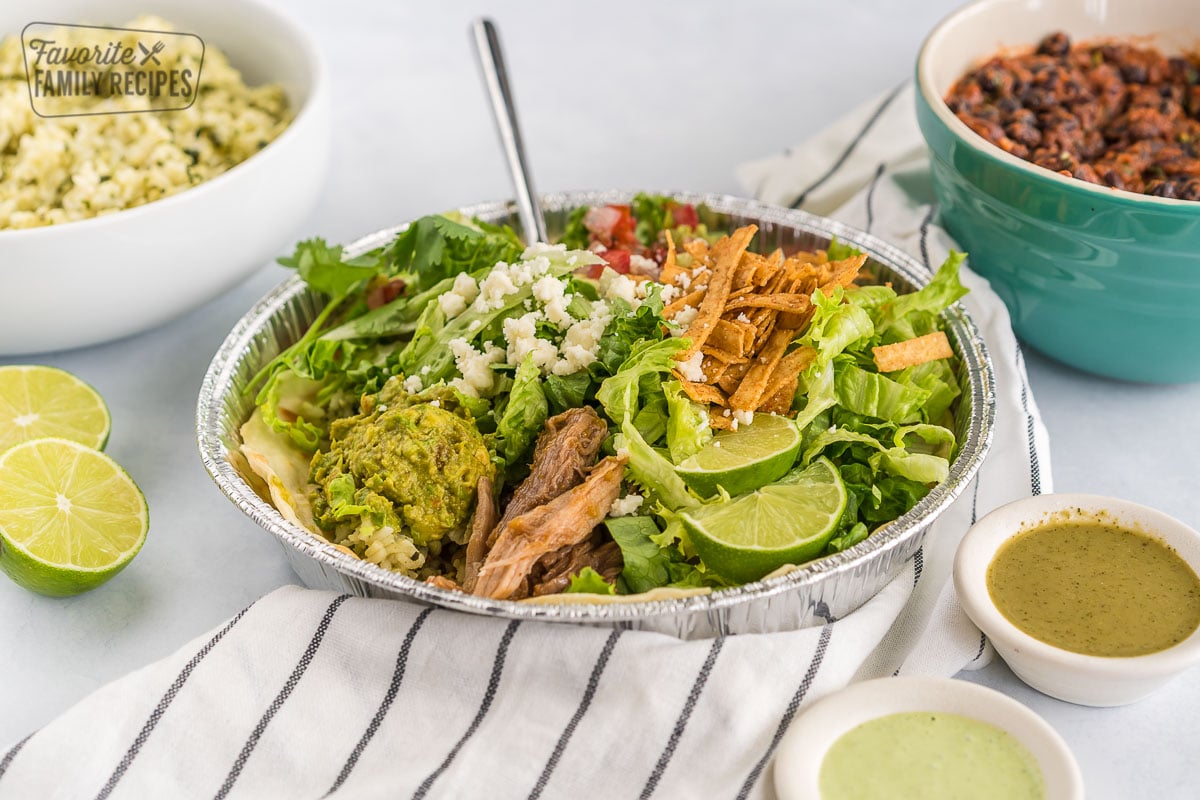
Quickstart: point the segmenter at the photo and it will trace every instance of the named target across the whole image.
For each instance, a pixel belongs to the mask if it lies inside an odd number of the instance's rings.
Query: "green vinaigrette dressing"
[[[883,716],[859,725],[836,740],[823,759],[819,773],[820,800],[1035,800],[1046,800],[1045,781],[1033,755],[1009,733],[990,724],[959,714],[936,712],[906,712]]]
[[[1159,539],[1101,520],[1066,520],[1041,525],[1014,537],[1000,548],[987,570],[987,589],[997,609],[1012,623],[1030,636],[1057,647],[1082,654],[1109,657],[1138,656],[1165,650],[1191,635],[1200,625],[1200,578],[1178,554]]]

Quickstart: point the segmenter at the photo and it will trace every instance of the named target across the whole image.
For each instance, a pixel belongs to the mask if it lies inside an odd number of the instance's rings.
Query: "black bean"
[[[1050,34],[1042,40],[1037,49],[1037,54],[1056,56],[1066,55],[1070,48],[1070,38],[1062,31]]]
[[[1123,78],[1128,82],[1132,83],[1145,84],[1148,80],[1148,74],[1144,65],[1136,63],[1125,63],[1120,66],[1120,70]]]
[[[1174,198],[1178,197],[1175,184],[1168,181],[1158,180],[1147,183],[1147,189],[1146,193],[1150,195],[1167,198]]]
[[[1012,116],[1023,109],[1019,101],[1014,96],[1003,96],[996,101],[996,106],[1001,113],[1007,116]]]

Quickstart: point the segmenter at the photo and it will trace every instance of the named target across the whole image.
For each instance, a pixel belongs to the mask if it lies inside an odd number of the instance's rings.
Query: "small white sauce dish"
[[[780,800],[816,800],[820,797],[819,773],[827,752],[842,735],[867,722],[891,714],[926,711],[963,715],[994,726],[1010,734],[1034,756],[1045,780],[1046,797],[1056,800],[1084,800],[1084,781],[1073,755],[1059,734],[1039,716],[1017,701],[989,688],[963,681],[925,676],[906,676],[872,680],[853,684],[818,701],[794,721],[778,749],[774,767],[775,790]]]
[[[1001,657],[1021,680],[1047,695],[1081,705],[1105,707],[1128,704],[1144,698],[1185,669],[1200,663],[1200,629],[1169,649],[1145,655],[1125,657],[1104,657],[1071,652],[1044,642],[1020,630],[998,610],[987,588],[987,570],[1001,546],[1018,534],[1068,512],[1081,516],[1102,515],[1106,522],[1152,535],[1167,544],[1200,575],[1200,532],[1160,511],[1124,500],[1085,494],[1049,494],[1022,499],[1004,506],[981,518],[966,534],[957,551],[954,567],[954,583],[963,609],[992,642]]]

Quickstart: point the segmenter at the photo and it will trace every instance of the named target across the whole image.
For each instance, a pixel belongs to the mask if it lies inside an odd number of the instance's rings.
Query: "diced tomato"
[[[636,222],[633,217],[629,205],[612,206],[619,210],[621,215],[612,232],[613,244],[620,246],[636,246],[640,244],[636,234]]]
[[[636,232],[636,225],[628,205],[607,205],[588,209],[583,221],[585,226],[595,241],[608,246],[633,245],[637,243]]]
[[[594,264],[586,268],[586,277],[593,279],[598,279],[606,266],[621,274],[628,274],[630,270],[630,252],[626,250],[614,249],[608,249],[602,252],[596,253],[606,262],[602,264]]]
[[[614,249],[610,249],[600,254],[611,268],[615,271],[622,274],[627,274],[630,269],[630,252],[626,250]]]
[[[673,204],[670,206],[675,226],[686,225],[695,228],[699,223],[698,215],[695,208],[692,204]]]

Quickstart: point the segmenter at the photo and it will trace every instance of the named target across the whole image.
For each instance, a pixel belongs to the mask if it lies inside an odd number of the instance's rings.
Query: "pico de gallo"
[[[619,273],[657,279],[667,254],[667,231],[671,234],[677,246],[699,237],[714,243],[722,234],[712,234],[701,220],[707,209],[660,196],[637,194],[630,204],[612,204],[579,208],[570,215],[562,241],[569,248],[590,250],[598,254],[606,263],[587,266],[587,276],[596,280],[606,266]]]

